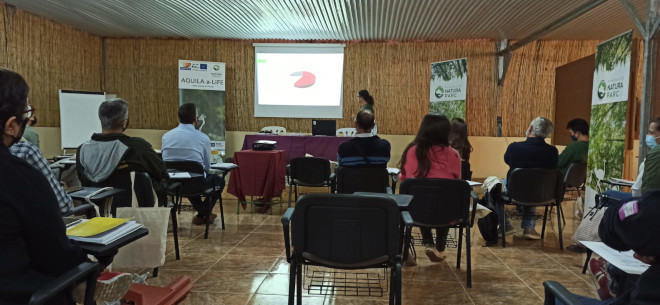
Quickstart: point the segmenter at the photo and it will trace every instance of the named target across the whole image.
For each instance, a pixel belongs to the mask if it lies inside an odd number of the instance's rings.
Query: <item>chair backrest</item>
[[[328,159],[315,157],[300,157],[294,158],[290,161],[290,172],[289,174],[291,179],[295,179],[307,184],[322,184],[328,181],[330,174],[330,163]]]
[[[360,166],[352,167],[343,166],[335,168],[335,172],[337,181],[337,193],[350,194],[357,192],[369,192],[386,193],[389,185],[389,175],[387,169],[383,167],[370,167]]]
[[[461,179],[466,180],[470,180],[472,179],[472,175],[471,166],[469,162],[470,161],[461,161]]]
[[[404,180],[401,185],[399,193],[413,195],[413,199],[408,206],[408,210],[411,215],[416,226],[433,227],[459,226],[467,224],[469,219],[470,197],[471,188],[465,180],[453,179],[437,179],[413,178]]]
[[[587,169],[587,164],[583,162],[575,162],[570,164],[568,168],[564,177],[564,182],[566,187],[582,187],[586,183]]]
[[[268,132],[274,134],[285,134],[287,133],[286,128],[279,126],[265,126],[267,127],[263,127],[261,131],[264,132]]]
[[[538,205],[544,205],[559,201],[563,198],[564,190],[564,180],[563,175],[560,170],[554,169],[524,168],[517,168],[512,171],[507,185],[507,195],[511,200],[511,202],[516,204],[533,206]]]
[[[346,136],[354,136],[358,133],[357,132],[356,128],[341,128],[336,130],[336,136],[341,136],[339,135]]]
[[[187,172],[192,173],[201,174],[202,176],[178,181],[182,184],[179,190],[179,195],[186,197],[198,196],[202,195],[205,189],[206,181],[204,174],[205,172],[203,166],[199,162],[193,161],[166,161],[165,165],[168,171],[174,171]]]
[[[126,170],[116,170],[110,177],[103,181],[96,183],[91,182],[84,186],[99,187],[111,187],[124,190],[123,192],[114,195],[112,199],[111,213],[115,216],[117,207],[132,207],[133,193],[131,190],[133,188],[139,207],[153,207],[156,202],[156,198],[154,198],[153,187],[150,176],[145,172],[135,172],[135,177],[132,185],[131,182],[131,172]],[[100,209],[99,212],[103,213],[104,209]],[[110,216],[101,214],[101,216]]]
[[[298,199],[293,216],[292,235],[294,239],[294,256],[299,259],[304,258],[329,267],[356,268],[371,266],[388,262],[393,263],[395,258],[399,253],[399,237],[400,211],[395,201],[390,198],[365,195],[330,194],[305,194]]]

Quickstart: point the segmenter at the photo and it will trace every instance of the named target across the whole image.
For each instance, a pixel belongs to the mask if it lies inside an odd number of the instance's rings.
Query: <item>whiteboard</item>
[[[98,115],[98,110],[102,102],[106,100],[105,92],[70,91],[72,90],[59,90],[60,119],[61,131],[61,139],[62,149],[71,149],[76,148],[86,141],[90,139],[93,133],[101,133],[101,124]]]

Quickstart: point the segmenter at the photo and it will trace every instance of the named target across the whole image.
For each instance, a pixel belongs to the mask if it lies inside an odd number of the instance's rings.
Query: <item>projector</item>
[[[256,151],[262,151],[273,150],[277,147],[277,143],[276,141],[264,140],[259,140],[252,143],[252,149]]]

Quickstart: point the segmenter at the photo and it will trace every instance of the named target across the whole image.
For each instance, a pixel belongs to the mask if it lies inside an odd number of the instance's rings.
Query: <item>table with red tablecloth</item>
[[[316,157],[324,158],[333,161],[337,161],[337,154],[339,145],[353,138],[351,137],[321,136],[291,136],[262,134],[245,135],[242,149],[247,150],[252,148],[252,143],[259,140],[265,140],[276,141],[278,150],[286,151],[287,159],[287,163],[292,159],[298,157],[304,157],[306,153]]]
[[[287,161],[285,152],[281,150],[263,151],[244,150],[235,152],[233,162],[239,166],[230,175],[228,190],[229,193],[239,198],[239,201],[245,201],[245,196],[255,196],[262,197],[265,201],[275,197],[280,197],[285,187],[286,167]]]

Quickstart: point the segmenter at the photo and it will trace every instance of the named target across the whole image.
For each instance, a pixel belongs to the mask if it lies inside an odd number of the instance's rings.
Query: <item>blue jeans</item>
[[[203,203],[200,197],[188,197],[189,200],[198,214],[196,215],[199,217],[205,217],[210,214],[216,202],[221,195],[222,191],[217,192],[214,192],[214,196],[206,197]],[[224,188],[225,181],[218,176],[213,174],[206,174],[205,188],[211,188],[220,187],[220,190]]]

